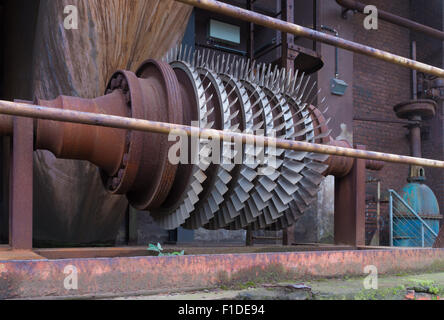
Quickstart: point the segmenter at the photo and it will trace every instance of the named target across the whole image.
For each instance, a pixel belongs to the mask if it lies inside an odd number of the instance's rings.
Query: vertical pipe
[[[424,225],[425,224],[421,223],[421,241],[423,249],[425,246],[425,238],[424,240],[425,234]]]
[[[339,79],[339,69],[338,71],[339,58],[338,47],[335,47],[335,78],[338,79]]]
[[[414,124],[410,126],[410,133],[411,137],[410,138],[411,142],[412,156],[415,157],[421,158],[422,157],[421,144],[421,130],[419,122],[416,124]],[[415,120],[420,121],[420,117],[418,117],[419,119],[416,118],[411,120]]]
[[[318,26],[317,22],[318,12],[318,5],[317,0],[313,0],[313,30],[317,30]],[[312,48],[314,52],[317,52],[317,41],[315,40],[313,40],[313,48]]]
[[[412,70],[412,98],[413,100],[417,100],[418,97],[417,92],[417,71],[413,69]],[[416,61],[417,59],[417,48],[416,41],[412,41],[412,45],[411,43],[412,49],[412,54],[411,58]]]
[[[411,143],[412,155],[416,157],[422,157],[421,144],[421,131],[419,122],[410,127]],[[416,101],[418,97],[417,92],[417,70],[412,70],[412,99]],[[416,41],[412,41],[411,46],[411,56],[412,60],[416,61],[417,57],[417,50]],[[413,120],[421,121],[421,116],[415,116]]]
[[[377,210],[376,229],[376,234],[378,241],[378,246],[380,243],[379,239],[380,233],[379,223],[380,219],[380,209],[381,191],[381,183],[379,180],[377,183]]]
[[[393,197],[392,190],[389,190],[389,230],[389,241],[390,247],[393,247]]]
[[[335,50],[335,78],[338,79],[339,77],[339,66],[338,68],[339,62],[339,49],[336,45]],[[324,25],[322,25],[321,28],[322,29],[329,32],[333,33],[338,39],[339,37],[339,32],[335,29],[331,27]]]

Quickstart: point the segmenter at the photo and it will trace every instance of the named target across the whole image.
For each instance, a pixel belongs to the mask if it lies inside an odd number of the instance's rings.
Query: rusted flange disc
[[[127,132],[126,141],[125,152],[121,163],[121,167],[116,176],[109,177],[101,170],[101,175],[105,186],[109,192],[116,194],[125,194],[130,190],[134,183],[139,170],[143,148],[143,132],[137,131]],[[138,119],[144,119],[145,115],[143,107],[143,97],[141,88],[138,79],[134,73],[127,71],[117,71],[112,77],[107,87],[106,95],[116,90],[120,90],[125,97],[125,101],[128,107],[128,112],[127,116]]]
[[[168,142],[168,136],[154,133],[144,133],[140,140],[136,142],[141,144],[143,149],[141,154],[136,177],[127,196],[132,206],[140,210],[149,210],[157,208],[162,205],[172,188],[177,168],[177,165],[173,165],[168,159],[168,152],[173,142]],[[174,72],[170,66],[166,63],[153,60],[146,60],[136,73],[143,100],[141,104],[132,104],[133,109],[141,108],[138,113],[143,114],[142,119],[177,124],[181,124],[182,120],[182,104],[179,84]]]
[[[395,106],[394,110],[396,114],[399,118],[406,119],[414,120],[414,116],[420,116],[422,120],[426,120],[430,119],[434,117],[436,113],[437,104],[434,100],[424,99],[419,100],[412,100],[401,103]]]
[[[176,63],[171,66],[181,89],[177,91],[181,93],[182,101],[181,108],[182,124],[187,125],[192,125],[193,122],[198,122],[200,109],[202,105],[199,102],[200,93],[192,74],[190,73],[190,69],[181,63]],[[189,187],[195,165],[193,164],[186,164],[180,163],[176,173],[175,181],[168,197],[161,207],[150,212],[153,217],[160,217],[171,214],[177,210],[183,202],[186,195],[186,191]],[[193,155],[188,155],[188,161],[191,161]],[[192,142],[189,138],[189,146]]]

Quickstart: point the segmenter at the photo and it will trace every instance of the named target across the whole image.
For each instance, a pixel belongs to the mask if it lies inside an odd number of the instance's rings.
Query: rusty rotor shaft
[[[217,1],[211,0],[176,0],[176,1],[232,17],[267,27],[273,29],[318,41],[371,57],[391,63],[403,66],[415,70],[440,77],[444,77],[444,70],[394,54],[357,43],[314,30],[298,25],[251,11]]]
[[[119,130],[89,126],[85,126],[73,123],[69,124],[50,121],[41,120],[36,122],[36,126],[35,149],[50,150],[57,158],[68,159],[87,160],[96,165],[111,176],[117,174],[120,167],[120,163],[124,153],[126,132],[123,130]],[[84,99],[73,97],[61,96],[52,101],[38,100],[38,104],[53,108],[99,113],[105,113],[110,115],[123,116],[128,115],[122,95],[117,92],[95,99]]]
[[[378,152],[359,150],[328,145],[323,145],[268,137],[209,129],[203,129],[182,125],[123,117],[92,113],[58,109],[12,102],[6,101],[0,101],[0,114],[6,114],[10,115],[50,120],[82,124],[140,131],[155,133],[167,134],[171,133],[184,134],[188,136],[199,136],[202,138],[209,138],[218,137],[224,141],[237,141],[247,144],[259,144],[284,149],[309,152],[339,156],[372,160],[376,160],[394,163],[418,165],[427,167],[444,168],[444,161],[433,160]]]

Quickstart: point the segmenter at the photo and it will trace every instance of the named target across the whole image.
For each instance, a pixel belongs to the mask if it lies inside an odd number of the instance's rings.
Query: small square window
[[[209,27],[209,36],[212,40],[225,43],[239,45],[241,40],[241,30],[239,26],[234,25],[222,22],[210,18]]]

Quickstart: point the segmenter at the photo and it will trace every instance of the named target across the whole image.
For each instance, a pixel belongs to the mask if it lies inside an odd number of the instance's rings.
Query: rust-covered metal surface
[[[444,263],[444,249],[395,249],[393,250],[367,250],[316,252],[205,255],[170,257],[146,257],[54,260],[14,261],[0,261],[0,298],[24,298],[58,296],[76,296],[110,294],[119,295],[138,292],[184,290],[193,288],[212,287],[223,284],[263,278],[273,271],[277,280],[301,279],[303,277],[325,277],[349,275],[365,275],[364,268],[369,265],[377,266],[379,274],[412,271],[417,271],[442,267]],[[63,272],[68,265],[77,269],[78,283],[78,290],[65,290],[64,285],[65,278],[70,275]]]

